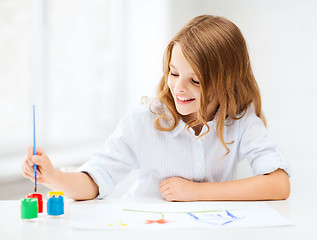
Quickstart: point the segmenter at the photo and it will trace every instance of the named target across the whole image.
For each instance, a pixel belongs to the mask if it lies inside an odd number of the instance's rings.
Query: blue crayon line
[[[194,218],[195,220],[199,220],[199,218],[192,213],[191,212],[187,212],[187,214]]]
[[[234,221],[235,220],[230,220],[226,222],[221,224],[222,225],[224,226],[225,225],[230,223]]]
[[[237,217],[233,215],[228,211],[226,211],[226,212],[228,216],[233,218],[237,218]]]
[[[36,155],[36,143],[35,128],[35,105],[33,105],[33,155]],[[35,188],[37,185],[37,166],[38,165],[34,164],[34,174],[35,184]]]

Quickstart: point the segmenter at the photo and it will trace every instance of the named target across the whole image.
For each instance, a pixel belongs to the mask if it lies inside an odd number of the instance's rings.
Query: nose
[[[174,88],[176,93],[182,93],[186,92],[187,88],[185,79],[180,76],[179,76],[177,80],[175,82]]]

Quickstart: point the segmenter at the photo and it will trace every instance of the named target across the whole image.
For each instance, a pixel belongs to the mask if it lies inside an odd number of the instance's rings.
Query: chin
[[[192,114],[195,112],[191,111],[178,108],[176,108],[179,114],[183,116],[187,116]]]

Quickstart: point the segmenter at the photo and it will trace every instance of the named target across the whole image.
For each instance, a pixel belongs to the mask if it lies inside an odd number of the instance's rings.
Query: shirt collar
[[[184,130],[188,131],[187,130],[186,123],[182,120],[180,118],[180,120],[178,124],[175,129],[171,131],[171,132],[174,137],[176,137]],[[213,119],[212,121],[208,121],[207,123],[211,129],[214,125],[215,127],[215,121],[217,120]],[[204,125],[200,134],[200,135],[205,132],[207,131],[207,127]],[[193,129],[191,128],[189,128],[189,129],[193,136],[197,137],[199,137],[194,135],[195,133]]]
[[[172,130],[172,135],[175,137],[177,137],[181,131],[184,131],[182,130],[186,129],[186,125],[185,122],[180,119],[179,123],[178,124],[175,129]]]

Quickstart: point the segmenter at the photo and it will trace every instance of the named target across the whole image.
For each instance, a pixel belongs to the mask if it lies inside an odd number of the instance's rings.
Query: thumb
[[[33,163],[38,165],[42,165],[43,163],[42,157],[38,155],[33,155],[32,157],[32,161]]]
[[[37,165],[45,168],[46,167],[49,165],[49,160],[47,156],[48,155],[44,155],[45,154],[41,155],[33,155],[32,158],[32,162]]]
[[[33,155],[32,158],[33,163],[38,165],[39,167],[40,165],[40,169],[48,169],[46,170],[53,168],[53,166],[50,161],[49,157],[47,156],[45,152],[44,152],[40,155]]]

